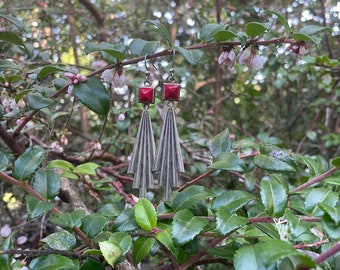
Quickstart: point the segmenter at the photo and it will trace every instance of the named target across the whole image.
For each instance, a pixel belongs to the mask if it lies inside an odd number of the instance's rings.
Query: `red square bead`
[[[138,99],[139,103],[146,103],[144,104],[154,103],[155,100],[154,89],[153,87],[143,86],[141,87],[139,87],[139,97]]]
[[[170,83],[164,83],[164,87],[163,98],[164,100],[177,101],[179,100],[180,94],[180,84]]]

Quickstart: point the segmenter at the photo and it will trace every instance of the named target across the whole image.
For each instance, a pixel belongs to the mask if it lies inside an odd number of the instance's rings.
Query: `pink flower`
[[[264,62],[263,58],[259,55],[257,54],[257,50],[253,45],[251,48],[249,47],[243,50],[239,56],[239,58],[238,60],[240,65],[246,64],[248,68],[253,69],[262,69],[263,67]]]
[[[218,63],[221,64],[225,64],[227,65],[229,70],[231,70],[233,68],[235,61],[236,57],[235,52],[231,49],[233,48],[228,47],[221,53],[218,59]]]
[[[79,74],[74,74],[69,72],[66,72],[65,74],[64,72],[64,76],[69,79],[68,82],[69,82],[69,86],[67,91],[69,94],[71,93],[73,89],[73,85],[77,84],[81,82],[83,82],[87,80],[87,77],[83,75],[78,73]]]
[[[296,42],[290,45],[287,49],[287,50],[291,50],[291,51],[299,56],[299,58],[303,57],[307,50],[306,42],[302,41],[298,42]]]

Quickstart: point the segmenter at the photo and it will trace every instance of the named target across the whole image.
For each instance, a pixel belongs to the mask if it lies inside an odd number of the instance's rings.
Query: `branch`
[[[194,184],[207,176],[214,172],[214,170],[208,170],[208,171],[204,173],[196,178],[188,182],[187,182],[177,190],[179,192],[183,190],[187,187]]]
[[[329,258],[333,256],[339,252],[340,252],[340,242],[337,243],[329,249],[322,253],[317,257],[316,256],[315,262],[316,264],[320,264]]]
[[[11,136],[10,136],[4,128],[0,122],[0,136],[6,144],[11,150],[12,151],[17,155],[21,155],[24,151],[23,147]]]
[[[294,193],[304,189],[325,179],[325,178],[339,170],[340,170],[340,168],[334,167],[332,168],[320,175],[313,178],[309,181],[297,187],[289,192],[290,193]]]

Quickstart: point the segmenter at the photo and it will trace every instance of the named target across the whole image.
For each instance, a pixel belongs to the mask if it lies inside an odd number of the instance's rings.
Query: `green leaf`
[[[102,232],[107,222],[106,218],[104,216],[97,214],[93,214],[83,217],[82,222],[80,229],[87,235],[91,238],[95,237],[97,235],[101,232]]]
[[[307,212],[312,216],[322,216],[323,212],[319,206],[320,203],[325,204],[330,206],[333,207],[335,206],[339,198],[339,194],[338,193],[325,188],[312,188],[308,193],[306,197],[304,205]]]
[[[14,32],[8,31],[4,31],[0,32],[0,40],[17,45],[22,46],[24,46],[24,44],[22,40],[19,36],[19,35]]]
[[[61,160],[57,159],[49,162],[48,166],[45,168],[60,169],[66,171],[71,171],[75,168],[73,164],[65,160]]]
[[[217,161],[213,162],[209,167],[210,169],[221,170],[233,171],[240,172],[244,172],[246,169],[246,167],[242,160],[235,154],[230,152],[222,152],[216,157]]]
[[[332,29],[330,27],[326,27],[318,25],[306,25],[300,29],[298,33],[304,34],[307,35],[313,35],[317,33],[322,31],[326,31],[330,34],[332,33]]]
[[[146,231],[150,231],[157,226],[157,214],[155,209],[151,202],[145,198],[140,198],[137,203],[135,207],[135,218],[137,223],[142,229]]]
[[[4,153],[0,152],[0,171],[5,171],[7,169],[9,162],[8,158],[7,157]],[[0,117],[1,119],[1,115]]]
[[[214,39],[215,34],[220,31],[225,30],[226,26],[214,23],[210,23],[203,26],[199,34],[199,37],[202,41],[207,43],[213,41]]]
[[[19,180],[23,181],[28,180],[40,165],[44,158],[44,151],[41,149],[28,149],[26,152],[19,156],[17,160],[15,161],[13,171],[13,177]]]
[[[285,213],[285,217],[287,221],[289,230],[294,238],[298,237],[302,234],[306,232],[312,225],[313,224],[303,221],[291,212],[290,210],[286,209]]]
[[[11,61],[7,60],[0,60],[0,70],[5,71],[9,69],[14,70],[21,70],[21,67]]]
[[[101,263],[91,259],[86,259],[84,263],[82,265],[79,270],[94,270],[92,269],[99,270],[105,270],[105,266]]]
[[[132,237],[128,234],[124,232],[116,232],[112,234],[109,239],[110,242],[113,242],[119,245],[122,251],[122,255],[124,255],[128,253],[132,245]]]
[[[173,209],[177,210],[176,211],[184,209],[189,209],[201,201],[211,196],[214,196],[214,194],[206,188],[201,186],[189,186],[189,187],[178,193],[174,198],[172,204]]]
[[[311,157],[307,156],[300,156],[299,159],[303,161],[307,166],[312,176],[316,176],[319,175],[323,173],[323,168],[321,163]]]
[[[103,84],[97,79],[93,78],[89,78],[84,82],[74,85],[73,90],[76,97],[87,107],[94,112],[100,115],[107,115],[109,111],[110,107],[110,99],[109,94],[107,90]]]
[[[226,245],[215,247],[213,248],[209,247],[206,249],[207,253],[208,254],[212,255],[215,257],[223,258],[231,260],[234,259],[235,253],[235,252],[239,249],[240,245],[234,242],[232,242]]]
[[[327,234],[329,237],[330,238],[337,240],[340,240],[340,234],[339,225],[334,222],[329,215],[324,215],[321,220],[321,224],[323,229]]]
[[[265,223],[255,223],[254,226],[269,237],[272,238],[276,239],[280,239],[280,236],[276,228],[273,224]]]
[[[47,170],[38,170],[35,174],[31,184],[30,184],[34,190],[38,192],[41,196],[47,199],[52,199],[59,194],[60,186],[60,180],[58,176],[53,171]]]
[[[155,243],[157,241],[153,238],[140,237],[135,241],[132,253],[133,259],[134,264],[136,265],[140,263],[148,254]]]
[[[287,206],[287,194],[286,190],[281,183],[274,178],[270,178],[272,179],[264,179],[261,181],[260,192],[261,196],[261,200],[265,207],[266,211],[270,217],[281,217],[283,214]]]
[[[156,239],[164,246],[175,256],[177,256],[178,252],[179,252],[178,248],[174,246],[172,235],[171,237],[171,232],[168,230],[163,230],[156,234]]]
[[[31,195],[27,195],[25,198],[27,209],[29,215],[32,219],[37,217],[53,209],[54,205],[53,203],[49,202],[43,202],[36,198]]]
[[[322,39],[319,37],[314,36],[310,35],[308,35],[300,33],[293,33],[292,37],[293,37],[294,40],[298,42],[303,41],[310,41],[314,43],[314,44],[318,46],[320,43]]]
[[[230,137],[229,129],[227,128],[222,132],[215,136],[212,140],[210,146],[210,150],[211,154],[215,159],[220,153],[225,152],[229,152],[231,149],[231,145],[232,145]]]
[[[220,206],[218,209],[216,216],[217,230],[223,235],[227,234],[242,227],[248,223],[248,219],[245,217],[238,216],[235,214],[230,214],[228,206]]]
[[[0,17],[1,17],[9,21],[14,25],[21,31],[24,31],[26,27],[25,24],[21,23],[23,22],[14,17],[9,15],[1,14],[0,13]]]
[[[246,24],[246,34],[251,37],[253,38],[262,34],[267,30],[267,28],[264,24],[257,22],[251,22]]]
[[[236,251],[234,261],[234,266],[236,270],[248,270],[252,269],[263,270],[267,269],[264,266],[263,262],[260,257],[261,256],[256,247],[256,245],[249,245],[242,247]]]
[[[124,209],[121,213],[116,219],[114,223],[114,230],[126,232],[135,230],[139,227],[138,226],[135,219],[135,209],[133,208],[126,208],[128,209]]]
[[[142,56],[143,56],[154,53],[156,50],[158,46],[157,41],[147,41],[138,38],[133,40],[132,41],[130,44],[130,48],[131,54],[137,57]]]
[[[56,103],[53,99],[47,98],[42,95],[39,93],[31,93],[27,95],[28,102],[30,109],[34,110],[38,110],[52,105],[56,104]]]
[[[121,44],[113,44],[105,42],[100,42],[99,44],[97,43],[87,42],[85,45],[85,53],[88,54],[93,52],[102,51],[108,54],[113,57],[119,61],[122,61],[125,57],[125,46]]]
[[[56,66],[52,65],[47,65],[49,66],[42,67],[39,71],[37,75],[37,76],[39,80],[43,80],[44,78],[50,74],[51,74],[62,71],[65,72],[69,72],[69,70]]]
[[[218,42],[220,42],[230,40],[236,37],[237,36],[234,32],[227,30],[221,30],[215,33],[217,34],[214,35],[214,39]]]
[[[194,66],[198,65],[202,58],[204,54],[204,52],[200,50],[187,50],[181,47],[177,47],[178,50],[181,55],[183,55],[183,56],[190,65]]]
[[[41,240],[41,241],[45,243],[51,248],[57,250],[64,250],[62,251],[71,250],[76,244],[76,237],[67,231],[59,231],[61,232],[57,232],[50,234],[46,237]]]
[[[119,245],[113,242],[109,241],[103,241],[98,243],[103,256],[110,266],[111,265],[113,268],[119,257],[123,254],[122,250]]]
[[[99,166],[98,164],[90,162],[86,162],[88,163],[81,164],[76,167],[73,171],[73,173],[96,176],[97,175],[96,170]]]
[[[264,170],[266,170],[274,172],[280,172],[285,173],[296,172],[297,168],[291,161],[287,160],[283,160],[279,158],[274,157],[270,157],[262,154],[259,154],[254,157],[254,161],[255,165]]]
[[[278,18],[283,26],[284,26],[285,30],[285,33],[286,37],[289,37],[291,32],[290,29],[288,22],[284,16],[281,13],[271,10],[266,11],[271,14],[273,14],[278,17]]]
[[[41,256],[32,260],[29,266],[30,269],[39,270],[79,270],[79,261],[75,259],[66,258],[66,257],[60,255],[52,254],[53,255],[49,255]]]
[[[332,206],[328,204],[323,203],[319,203],[318,205],[322,211],[324,211],[330,218],[335,224],[335,225],[339,225],[340,223],[340,206]]]
[[[250,202],[257,199],[256,198],[255,196],[247,192],[239,190],[234,190],[232,191],[228,191],[221,194],[217,197],[215,199],[212,204],[211,209],[213,211],[217,211],[221,205],[222,206],[226,208],[223,209],[228,209],[229,212],[232,213],[236,211],[244,206]]]
[[[331,161],[331,164],[335,167],[340,168],[340,156],[335,158],[334,157]]]
[[[61,227],[68,228],[72,228],[75,226],[79,227],[81,223],[82,218],[85,216],[85,211],[83,210],[76,210],[72,212],[60,213],[62,214],[56,214],[54,213],[52,217],[49,218],[49,221],[54,224]]]
[[[172,43],[170,34],[166,27],[158,21],[156,20],[154,20],[148,19],[143,21],[146,23],[152,24],[160,33],[162,37],[163,36],[170,47],[172,47]]]
[[[186,209],[182,210],[179,210],[175,215],[173,219],[172,232],[172,236],[175,241],[179,244],[181,245],[186,243],[190,241],[196,237],[203,229],[209,222],[208,220],[197,217],[194,216],[191,211],[190,211]]]

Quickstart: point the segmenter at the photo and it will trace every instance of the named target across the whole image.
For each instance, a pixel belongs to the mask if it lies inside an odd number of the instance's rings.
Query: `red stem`
[[[315,262],[316,264],[320,264],[337,253],[340,252],[340,242],[337,243],[329,249],[322,253],[317,257],[316,256]]]

